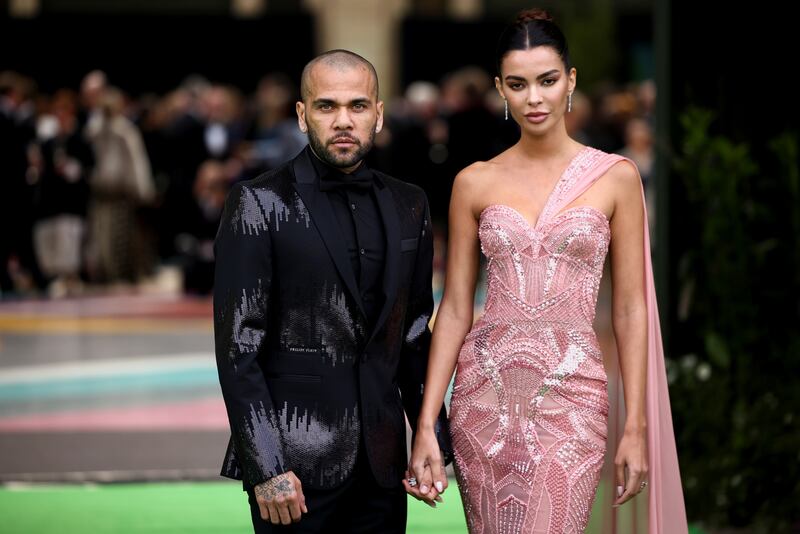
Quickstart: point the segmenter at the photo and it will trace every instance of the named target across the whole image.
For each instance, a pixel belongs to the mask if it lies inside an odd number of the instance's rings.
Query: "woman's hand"
[[[613,506],[617,507],[631,499],[643,490],[647,483],[648,468],[648,457],[646,431],[626,431],[619,443],[615,459],[615,466],[616,474],[615,479],[617,491],[617,497]]]
[[[444,492],[448,485],[444,464],[438,442],[434,431],[429,428],[419,428],[416,434],[409,463],[409,467],[406,473],[406,478],[403,482],[406,491],[417,499],[422,500],[434,508],[437,502],[443,502],[440,494]],[[413,486],[408,480],[417,481]]]

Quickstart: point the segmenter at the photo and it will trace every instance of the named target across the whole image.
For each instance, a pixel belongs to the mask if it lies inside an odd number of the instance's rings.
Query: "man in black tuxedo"
[[[334,50],[315,58],[304,69],[301,86],[302,100],[296,105],[300,128],[308,134],[309,145],[293,160],[252,180],[237,184],[229,195],[215,243],[216,261],[214,308],[217,367],[232,432],[222,475],[242,479],[249,496],[255,532],[290,532],[383,533],[406,532],[406,495],[401,482],[406,468],[406,415],[415,429],[423,391],[430,338],[428,323],[434,310],[431,287],[433,244],[428,202],[422,189],[366,167],[363,160],[383,122],[383,103],[378,100],[378,81],[373,65],[353,52]],[[444,458],[451,458],[444,406],[436,428]]]

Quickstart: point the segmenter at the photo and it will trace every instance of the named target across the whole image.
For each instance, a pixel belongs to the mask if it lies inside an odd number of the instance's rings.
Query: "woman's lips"
[[[537,112],[533,113],[529,113],[525,115],[527,120],[532,123],[540,123],[544,121],[549,115],[549,113],[541,112]]]

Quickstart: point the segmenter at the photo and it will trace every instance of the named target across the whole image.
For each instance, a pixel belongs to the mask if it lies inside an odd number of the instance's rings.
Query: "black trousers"
[[[396,488],[387,489],[378,485],[372,473],[362,444],[359,451],[355,468],[348,479],[338,487],[331,489],[323,489],[303,488],[309,514],[304,514],[299,522],[287,526],[281,525],[274,525],[269,521],[262,521],[252,486],[245,488],[248,494],[252,520],[255,534],[323,534],[404,534],[406,530],[407,496],[399,479]]]

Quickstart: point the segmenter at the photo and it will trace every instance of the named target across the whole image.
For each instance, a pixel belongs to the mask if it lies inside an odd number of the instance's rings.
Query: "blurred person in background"
[[[237,90],[230,86],[212,83],[201,76],[193,75],[185,80],[180,88],[168,95],[166,105],[169,119],[167,128],[162,133],[163,148],[167,156],[161,159],[161,170],[168,179],[165,185],[160,228],[162,235],[161,251],[167,258],[176,253],[174,249],[175,238],[181,231],[182,222],[191,217],[194,210],[193,189],[199,166],[210,159],[242,166],[238,153],[240,144],[244,137],[243,108],[241,96]]]
[[[264,77],[259,83],[254,99],[252,116],[241,150],[245,176],[252,177],[277,167],[297,155],[305,146],[307,142],[306,137],[298,130],[294,110],[294,104],[297,100],[297,90],[286,75],[279,73],[271,73]]]
[[[652,178],[655,155],[654,150],[654,136],[650,122],[643,118],[635,117],[628,121],[625,130],[625,145],[619,153],[634,162],[639,169],[646,195],[647,208],[649,216],[651,243],[654,249],[657,245],[655,227],[657,220],[655,190]]]
[[[655,130],[655,125],[656,109],[655,109],[657,93],[656,82],[652,79],[646,79],[638,84],[635,90],[635,94],[638,105],[638,115],[646,121],[652,130]]]
[[[222,161],[231,158],[244,136],[243,112],[242,97],[238,90],[233,87],[225,85],[213,85],[201,96],[201,107],[205,124],[203,130],[203,148],[206,154],[205,159],[210,158]]]
[[[402,480],[406,464],[406,416],[414,425],[421,398],[430,334],[428,323],[433,313],[432,274],[433,243],[426,194],[419,188],[367,167],[363,161],[383,123],[383,104],[378,97],[378,78],[371,63],[350,51],[334,50],[313,59],[302,72],[301,99],[296,106],[300,129],[308,134],[309,145],[293,160],[252,180],[237,183],[228,197],[215,244],[214,312],[217,367],[232,433],[222,475],[243,480],[255,532],[379,532],[385,534],[405,532],[407,501]],[[445,409],[440,401],[436,429],[445,458],[449,456]],[[434,497],[417,496],[434,504]]]
[[[625,127],[625,144],[619,153],[636,163],[646,190],[647,190],[652,174],[654,162],[654,137],[650,125],[645,119],[634,117],[629,120]]]
[[[88,177],[94,162],[93,152],[78,123],[78,97],[72,90],[62,89],[55,93],[49,103],[49,112],[39,116],[39,139],[30,147],[30,159],[29,176],[35,176],[35,194],[34,211],[37,221],[34,226],[34,243],[37,256],[42,272],[50,280],[49,291],[51,296],[57,297],[78,294],[82,286],[80,275],[82,265],[86,210],[88,198]]]
[[[403,97],[394,104],[381,133],[389,132],[390,138],[389,143],[374,150],[370,154],[371,163],[389,168],[398,178],[421,187],[425,190],[432,208],[445,200],[447,185],[438,183],[446,179],[441,170],[441,164],[444,160],[447,126],[440,114],[440,90],[435,84],[425,81],[414,81],[407,87]]]
[[[571,110],[565,117],[565,125],[569,136],[573,139],[583,144],[592,144],[589,135],[586,130],[592,119],[592,111],[591,102],[582,91],[575,89],[572,94],[572,106]]]
[[[34,292],[46,286],[46,280],[39,268],[32,245],[33,205],[36,177],[27,175],[28,167],[29,149],[36,139],[36,116],[33,98],[37,88],[34,81],[13,71],[2,71],[0,75],[0,224],[3,228],[0,240],[0,292],[4,296]]]
[[[101,116],[101,101],[108,84],[107,76],[102,70],[93,70],[86,74],[81,81],[80,88],[80,107],[77,114],[78,126],[81,130],[85,129],[88,124]]]
[[[593,120],[589,122],[586,132],[596,147],[607,152],[619,151],[624,145],[625,140],[625,128],[629,120],[637,114],[638,104],[633,92],[606,83],[597,92],[595,97],[596,103],[592,103],[593,115]]]
[[[491,111],[495,121],[494,127],[496,140],[493,144],[493,156],[501,152],[516,143],[519,138],[520,133],[519,126],[513,121],[505,120],[505,102],[501,95],[495,90],[488,90],[485,96],[486,107]]]
[[[175,248],[179,256],[184,275],[184,290],[190,293],[207,294],[213,289],[214,266],[213,244],[221,218],[222,212],[232,179],[224,163],[209,159],[200,166],[193,188],[194,208],[187,220],[181,221],[182,230],[176,237]]]
[[[564,116],[571,110],[577,72],[571,64],[566,39],[545,10],[535,9],[523,12],[502,33],[498,44],[496,88],[506,101],[508,117],[521,125],[519,142],[493,159],[472,164],[457,175],[453,189],[446,284],[434,329],[427,380],[408,471],[424,494],[436,495],[447,482],[434,429],[436,414],[456,369],[450,409],[450,426],[455,454],[455,468],[470,533],[584,532],[597,491],[606,450],[609,411],[618,401],[609,402],[603,356],[592,324],[607,250],[611,252],[614,324],[625,395],[625,431],[618,443],[610,443],[616,470],[604,487],[615,508],[639,495],[650,483],[649,533],[687,533],[655,298],[642,184],[634,164],[621,156],[586,146],[568,137]],[[484,316],[472,324],[479,249],[488,257],[488,292]],[[604,508],[607,532],[613,531],[613,511]],[[625,509],[635,517],[636,506]]]
[[[123,114],[125,103],[123,92],[116,88],[107,87],[100,101],[100,113],[88,123],[86,132],[94,150],[96,162],[90,177],[90,199],[88,219],[87,270],[92,281],[103,283],[133,283],[149,273],[153,260],[153,251],[142,234],[137,215],[138,207],[154,201],[155,191],[148,157],[139,129]]]
[[[441,214],[442,220],[447,221],[446,208],[449,204],[450,194],[454,178],[459,171],[476,160],[486,160],[499,153],[497,122],[495,115],[487,108],[485,95],[492,88],[490,75],[479,67],[464,67],[446,76],[443,82],[443,98],[447,127],[447,159],[443,169],[446,179],[437,181],[437,186],[442,188],[442,192],[436,195],[444,201],[432,208]]]

